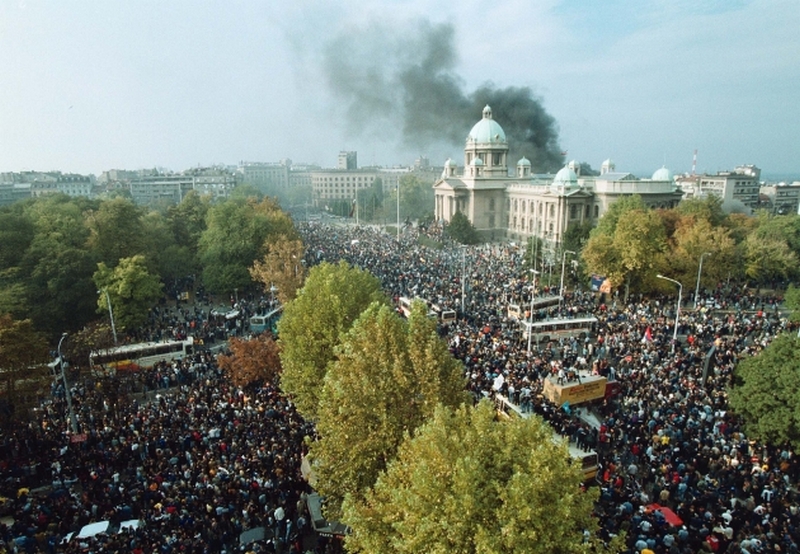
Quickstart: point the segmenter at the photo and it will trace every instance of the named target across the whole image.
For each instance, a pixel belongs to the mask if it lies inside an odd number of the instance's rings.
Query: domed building
[[[582,176],[579,162],[571,161],[554,175],[532,173],[531,161],[523,157],[516,164],[516,172],[509,173],[508,156],[509,147],[505,133],[500,124],[493,119],[491,107],[487,105],[482,112],[482,117],[470,130],[465,143],[463,173],[459,175],[458,169],[450,159],[446,162],[440,179],[434,184],[435,202],[435,218],[448,223],[456,212],[462,212],[486,239],[508,238],[514,240],[524,240],[532,236],[541,237],[553,251],[557,250],[567,228],[589,221],[593,225],[620,196],[639,194],[647,204],[656,207],[675,207],[683,195],[666,168],[658,169],[651,179],[640,179],[629,173],[617,172],[614,163],[609,159],[603,162],[600,176]]]

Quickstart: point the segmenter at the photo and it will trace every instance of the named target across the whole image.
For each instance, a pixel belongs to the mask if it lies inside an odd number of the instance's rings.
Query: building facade
[[[638,178],[629,173],[617,172],[611,159],[603,162],[600,176],[582,176],[577,162],[571,162],[555,174],[531,174],[531,163],[525,158],[520,159],[513,174],[509,173],[508,144],[503,128],[493,119],[491,107],[485,106],[481,119],[471,130],[466,140],[463,171],[451,160],[447,160],[441,176],[435,183],[435,218],[448,223],[456,212],[462,212],[483,236],[490,239],[503,237],[524,240],[535,235],[557,249],[568,227],[586,222],[595,224],[615,201],[624,196],[638,194],[648,206],[670,208],[676,206],[683,195],[666,168],[658,169],[649,180]]]

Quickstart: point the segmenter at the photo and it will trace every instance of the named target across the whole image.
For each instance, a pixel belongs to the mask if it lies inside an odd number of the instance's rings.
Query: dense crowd
[[[563,303],[537,311],[535,318],[592,314],[598,319],[596,333],[584,340],[571,338],[538,345],[529,351],[506,307],[530,302],[531,282],[520,250],[512,244],[460,247],[445,240],[438,227],[406,229],[400,239],[366,227],[330,227],[312,223],[301,227],[308,265],[343,259],[378,276],[389,296],[421,297],[458,312],[460,318],[440,330],[455,357],[463,361],[469,389],[478,398],[499,393],[549,421],[562,434],[600,454],[598,518],[604,538],[626,532],[629,552],[685,553],[703,551],[742,553],[798,551],[800,511],[796,489],[800,471],[795,453],[786,445],[765,446],[749,439],[726,407],[726,394],[736,362],[744,355],[756,353],[790,325],[778,310],[780,299],[720,287],[702,292],[697,309],[681,310],[678,344],[672,345],[674,299],[610,296],[599,303],[596,295],[574,282]],[[151,391],[133,402],[109,402],[107,389],[77,383],[72,392],[86,441],[67,443],[63,404],[58,395],[41,409],[38,420],[2,437],[2,486],[14,524],[0,527],[0,536],[7,546],[23,552],[224,552],[236,547],[240,532],[263,526],[287,549],[301,549],[293,540],[309,524],[303,500],[309,490],[299,471],[305,440],[314,432],[276,388],[269,384],[250,390],[237,389],[220,373],[210,352],[202,351],[188,359],[142,372],[137,388]],[[620,392],[596,407],[596,422],[550,404],[542,395],[543,379],[565,372],[601,374],[619,383]],[[141,337],[154,339],[206,331],[206,337],[229,333],[230,320],[210,302],[156,311]],[[87,522],[141,520],[141,524],[119,533],[61,542]],[[246,315],[262,308],[260,299],[234,298],[228,305]],[[648,508],[656,503],[674,511],[683,523],[673,526],[660,511]],[[539,287],[558,286],[558,277],[541,273]],[[441,250],[420,245],[422,235],[445,243]],[[51,486],[39,492],[24,489],[42,481]]]

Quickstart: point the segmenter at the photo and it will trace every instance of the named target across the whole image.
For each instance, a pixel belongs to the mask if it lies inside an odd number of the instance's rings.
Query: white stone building
[[[503,129],[492,117],[491,107],[485,106],[481,120],[474,125],[466,140],[464,170],[460,172],[453,160],[447,160],[441,176],[434,185],[435,197],[435,218],[448,223],[456,212],[463,213],[483,236],[490,239],[504,237],[523,240],[533,236],[541,237],[552,248],[558,247],[566,230],[571,226],[584,222],[595,224],[615,201],[624,196],[639,194],[648,206],[667,208],[675,207],[683,196],[666,167],[659,169],[648,179],[638,178],[629,173],[617,172],[611,159],[602,163],[600,176],[582,176],[577,162],[571,162],[555,174],[531,174],[531,163],[525,158],[518,160],[515,173],[510,174],[508,163],[508,143]]]

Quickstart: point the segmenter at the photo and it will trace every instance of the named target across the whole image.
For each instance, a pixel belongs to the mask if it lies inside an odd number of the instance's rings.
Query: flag
[[[647,326],[643,336],[642,339],[642,343],[651,342],[652,342],[652,334],[651,327]]]
[[[352,217],[351,218],[355,215],[354,214],[356,206],[356,199],[354,199],[352,200],[351,209],[348,217]]]

